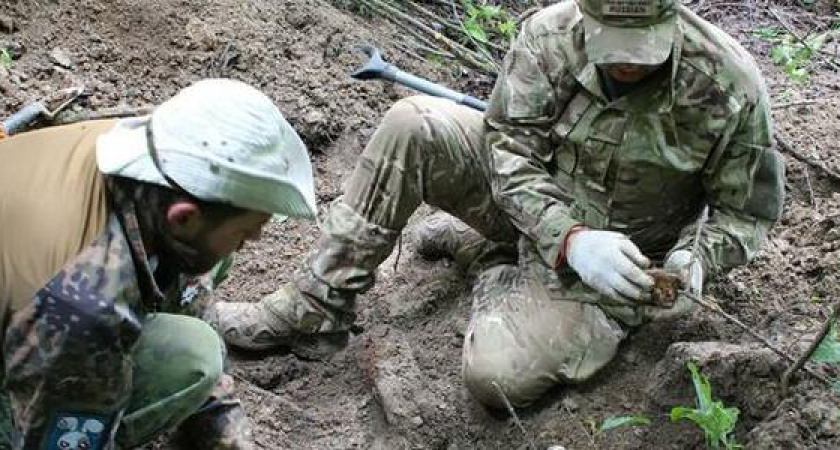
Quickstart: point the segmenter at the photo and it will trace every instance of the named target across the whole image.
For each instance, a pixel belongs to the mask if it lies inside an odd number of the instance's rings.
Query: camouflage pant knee
[[[463,352],[463,374],[466,385],[475,398],[487,405],[500,408],[504,406],[502,392],[513,405],[521,407],[533,402],[557,383],[576,382],[587,379],[604,366],[614,357],[619,344],[626,334],[621,324],[609,315],[598,304],[581,301],[581,297],[593,296],[591,289],[580,282],[561,292],[550,290],[526,268],[514,265],[498,265],[480,274],[473,289],[473,312],[465,337]]]
[[[220,414],[207,414],[239,409],[239,404],[231,398],[232,384],[223,374],[224,346],[215,331],[203,321],[188,316],[168,314],[152,314],[144,320],[142,333],[132,353],[133,359],[132,387],[130,400],[118,428],[116,440],[121,448],[132,448],[149,441],[157,435],[180,425],[196,430],[195,435],[203,437],[198,442],[217,442],[222,435],[231,433],[228,418],[216,419]],[[2,393],[3,406],[0,416],[1,435],[9,437],[14,430],[9,409],[8,397]],[[239,421],[241,412],[233,412]],[[213,448],[200,445],[196,448]]]

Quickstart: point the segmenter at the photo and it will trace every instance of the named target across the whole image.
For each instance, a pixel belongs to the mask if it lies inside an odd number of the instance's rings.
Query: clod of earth
[[[673,307],[677,298],[679,290],[683,288],[683,283],[679,276],[673,272],[662,269],[651,269],[646,272],[654,278],[654,286],[652,291],[651,304],[666,308]]]

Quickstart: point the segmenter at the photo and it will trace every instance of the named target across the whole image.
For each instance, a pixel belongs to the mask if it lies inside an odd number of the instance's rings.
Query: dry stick
[[[386,18],[390,19],[393,23],[406,27],[406,23],[415,27],[432,37],[442,45],[444,45],[446,50],[452,53],[460,60],[470,67],[483,72],[493,74],[498,73],[499,69],[495,61],[487,60],[481,61],[482,55],[477,53],[454,41],[444,36],[420,21],[409,15],[383,0],[360,0],[377,11],[377,5],[381,11],[382,8],[391,14],[383,14]]]
[[[424,48],[437,48],[437,44],[434,40],[418,31],[418,30],[408,25],[404,21],[396,20],[390,16],[386,16],[386,20],[388,20],[404,30],[413,37],[419,41]]]
[[[447,50],[466,63],[475,69],[485,72],[498,73],[499,68],[494,57],[485,52],[471,50],[462,44],[448,38],[441,33],[433,29],[421,21],[414,18],[385,0],[373,0],[389,9],[414,26],[420,29],[431,36],[445,46]],[[436,20],[441,20],[432,13],[428,13]]]
[[[784,373],[782,379],[782,391],[783,397],[787,397],[790,378],[796,371],[803,367],[805,363],[809,360],[831,329],[831,327],[837,318],[840,311],[840,305],[835,305],[831,314],[823,324],[819,332],[809,347]]]
[[[579,418],[576,421],[577,425],[578,425],[589,440],[591,447],[597,448],[594,436],[586,428],[583,422]],[[571,410],[567,405],[563,404],[562,406],[566,412],[570,417],[575,417]]]
[[[810,176],[810,169],[806,166],[804,171],[806,183],[808,188],[809,195],[810,201],[815,212],[817,211],[817,206],[816,199],[811,181]]]
[[[397,49],[406,53],[407,55],[420,61],[426,61],[426,58],[423,57],[414,50],[418,47],[413,47],[413,48],[409,45],[402,42],[398,41],[393,44]]]
[[[773,344],[767,339],[756,332],[738,319],[722,310],[717,304],[708,301],[689,292],[684,291],[680,293],[686,296],[696,303],[718,314],[739,327],[748,334],[759,341],[775,353],[790,362],[795,362],[796,360],[783,350]],[[826,384],[830,385],[833,383],[827,377],[814,371],[808,367],[801,367],[808,373]]]
[[[803,99],[805,100],[791,101],[792,102],[777,103],[770,106],[773,110],[780,109],[792,107],[799,106],[809,105],[818,103],[818,100],[814,99]]]
[[[294,412],[301,414],[303,417],[309,421],[315,421],[305,410],[295,403],[275,393],[265,389],[255,384],[249,380],[237,374],[231,374],[234,378],[244,383],[249,388],[258,393],[269,396],[280,403],[289,408]]]
[[[777,132],[774,136],[781,149],[792,156],[796,159],[820,170],[826,174],[836,182],[840,182],[840,173],[837,172],[827,167],[820,162],[812,159],[800,153],[796,150]]]
[[[524,427],[514,409],[503,390],[497,382],[493,381],[492,383],[499,393],[506,407],[514,420],[514,421],[523,434],[525,438],[528,442],[532,450],[537,450],[537,447],[533,439]]]

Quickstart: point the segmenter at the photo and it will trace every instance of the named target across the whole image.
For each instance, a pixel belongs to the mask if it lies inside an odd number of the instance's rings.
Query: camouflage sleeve
[[[51,448],[67,440],[84,439],[84,448],[96,449],[111,448],[111,432],[130,396],[132,369],[129,350],[139,335],[140,325],[130,311],[98,297],[86,284],[65,273],[61,273],[39,292],[28,306],[14,315],[7,330],[3,352],[5,372],[5,388],[10,397],[16,429],[13,448]]]
[[[731,132],[722,140],[704,175],[703,180],[711,215],[701,234],[698,250],[707,277],[751,260],[765,239],[769,230],[781,215],[784,199],[784,164],[780,156],[773,146],[772,127],[767,95],[762,89],[757,101],[742,110],[738,120],[733,121]],[[681,237],[674,249],[691,249],[696,231],[696,224],[683,229]]]
[[[554,158],[554,147],[551,142],[551,128],[555,121],[556,100],[551,80],[541,63],[539,52],[531,41],[526,28],[514,43],[505,58],[503,68],[496,82],[485,118],[488,128],[486,144],[491,154],[493,169],[492,185],[494,198],[500,208],[508,214],[514,225],[523,235],[531,239],[546,264],[553,267],[556,263],[564,237],[578,221],[569,214],[569,193],[564,191],[553,178],[549,170]],[[559,92],[571,92],[571,85],[565,89],[561,86]]]

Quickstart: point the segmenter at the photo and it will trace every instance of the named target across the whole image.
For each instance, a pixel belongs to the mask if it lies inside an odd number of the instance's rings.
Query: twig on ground
[[[255,384],[249,380],[237,374],[231,374],[235,379],[243,383],[247,387],[257,393],[270,397],[276,401],[294,412],[299,414],[309,421],[314,421],[312,417],[301,407],[297,404],[275,393],[265,389]]]
[[[809,347],[784,373],[782,377],[782,393],[783,397],[787,397],[790,379],[793,373],[803,367],[805,363],[809,360],[815,351],[831,329],[832,325],[837,318],[840,311],[840,305],[835,305],[832,313],[825,321]]]
[[[495,58],[479,51],[475,51],[445,36],[440,32],[435,30],[415,17],[403,11],[393,4],[386,0],[360,0],[361,3],[380,14],[386,19],[407,31],[430,46],[439,48],[450,53],[465,65],[485,74],[494,75],[500,71],[500,67]],[[420,33],[426,36],[420,38]]]
[[[814,210],[816,213],[817,207],[817,203],[810,177],[810,169],[806,166],[804,171],[805,177],[806,182],[809,194],[810,203],[811,203]]]
[[[492,383],[499,393],[505,405],[512,417],[516,425],[520,429],[532,450],[537,450],[537,447],[533,439],[524,427],[514,409],[512,405],[504,392],[500,386],[495,380]]]
[[[840,183],[840,173],[837,172],[827,167],[820,162],[812,159],[800,153],[796,150],[777,132],[774,136],[781,149],[792,156],[796,159],[811,166],[820,170],[835,181]]]
[[[712,302],[688,292],[681,292],[694,302],[718,314],[739,327],[748,334],[757,340],[778,355],[789,362],[794,362],[797,360],[783,350],[773,344],[766,338],[756,332],[750,327],[745,324],[738,319],[722,310],[716,303]],[[830,379],[806,366],[803,366],[802,369],[819,380],[829,385],[833,384]]]
[[[591,447],[597,448],[595,439],[591,432],[585,428],[586,427],[582,421],[578,419],[576,422],[583,432],[587,437],[590,443]],[[572,418],[577,418],[566,404],[563,404],[562,406],[565,412]]]
[[[819,102],[815,99],[804,99],[800,100],[788,102],[778,103],[771,105],[771,108],[775,110],[798,106],[811,105]]]

